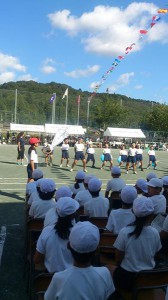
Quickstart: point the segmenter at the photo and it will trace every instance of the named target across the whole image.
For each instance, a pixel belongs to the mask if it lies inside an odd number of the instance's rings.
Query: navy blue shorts
[[[20,159],[24,159],[24,153],[25,149],[23,148],[21,148],[19,152],[19,148],[18,151],[18,155],[17,159],[19,160]]]
[[[139,162],[143,161],[143,159],[142,154],[136,154],[136,161],[138,162],[141,161]]]
[[[151,162],[155,163],[156,159],[157,158],[153,155],[149,155],[149,162]]]
[[[121,155],[121,162],[127,162],[127,155]]]
[[[132,162],[130,163],[135,163],[136,161],[136,157],[134,156],[128,156],[127,161],[128,163]]]
[[[68,159],[69,157],[69,151],[67,150],[62,150],[62,158],[64,159]]]
[[[28,164],[27,168],[28,178],[30,179],[34,178],[32,176],[32,169],[30,164]],[[34,169],[37,169],[38,165],[37,163],[34,163]]]
[[[112,159],[110,154],[109,153],[105,153],[107,154],[104,154],[104,161],[111,161]]]
[[[95,161],[94,154],[88,153],[87,161],[88,163],[91,159],[91,161]]]
[[[75,154],[75,160],[80,160],[81,158],[81,160],[85,159],[85,157],[83,151],[77,151]]]

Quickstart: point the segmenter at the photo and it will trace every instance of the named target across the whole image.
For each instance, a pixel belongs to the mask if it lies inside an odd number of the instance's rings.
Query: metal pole
[[[77,101],[78,103],[78,114],[77,125],[79,125],[79,118],[80,104],[80,94]]]
[[[15,91],[15,107],[14,118],[14,122],[16,125],[17,121],[17,88]]]
[[[89,125],[89,110],[90,102],[90,98],[89,96],[88,100],[87,104],[88,102],[87,111],[87,129]]]
[[[53,96],[55,95],[52,107],[52,124],[55,124],[55,114],[56,100],[56,93],[54,93]]]
[[[68,91],[66,97],[67,97],[66,102],[66,111],[65,120],[65,124],[67,124],[67,120],[68,112]]]

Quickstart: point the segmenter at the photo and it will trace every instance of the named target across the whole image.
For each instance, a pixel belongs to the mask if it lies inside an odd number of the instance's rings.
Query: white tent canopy
[[[69,135],[84,135],[84,134],[86,130],[81,126],[73,125],[57,124],[45,124],[45,132],[50,133],[55,133],[53,134],[57,133],[58,130],[68,131]]]
[[[104,133],[104,136],[119,138],[146,138],[146,136],[144,134],[141,129],[137,129],[123,128],[116,128],[108,127]]]

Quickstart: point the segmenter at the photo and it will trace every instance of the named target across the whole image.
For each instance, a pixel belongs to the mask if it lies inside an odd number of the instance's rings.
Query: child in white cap
[[[28,182],[26,185],[26,195],[28,199],[32,193],[35,192],[36,192],[36,185],[38,180],[42,178],[43,178],[44,174],[43,175],[43,171],[38,168],[36,169],[32,172],[32,177],[33,181]]]
[[[164,176],[162,179],[163,183],[163,195],[165,196],[166,200],[166,204],[168,207],[168,176]]]
[[[148,197],[142,196],[135,199],[133,203],[133,211],[135,215],[136,219],[134,223],[122,229],[121,230],[113,246],[116,248],[116,259],[118,266],[113,273],[113,277],[116,288],[120,288],[124,289],[131,290],[134,284],[134,278],[137,272],[144,270],[149,270],[155,268],[155,262],[154,258],[156,254],[161,248],[161,244],[159,234],[157,230],[150,225],[153,212],[154,212],[154,207],[152,201]]]
[[[112,210],[108,218],[108,223],[107,221],[106,229],[114,233],[114,234],[118,234],[122,228],[135,221],[135,216],[132,211],[132,208],[133,202],[137,197],[137,192],[135,188],[131,186],[125,186],[122,190],[121,192],[122,208]]]
[[[37,218],[44,218],[48,210],[56,205],[55,199],[53,199],[55,192],[56,187],[55,182],[51,179],[42,179],[41,183],[40,181],[39,194],[39,198],[41,198],[37,201],[33,201],[30,207],[29,214],[30,217]]]
[[[165,213],[166,211],[166,199],[161,193],[163,185],[163,181],[161,179],[155,178],[153,178],[147,183],[148,187],[148,194],[153,203],[154,207],[154,213],[155,215]]]
[[[58,216],[58,219],[55,225],[48,226],[43,229],[41,233],[37,242],[36,251],[34,258],[34,262],[38,264],[43,262],[48,272],[52,273],[61,271],[73,265],[73,259],[71,253],[67,247],[67,244],[70,232],[73,225],[72,220],[74,219],[76,210],[79,208],[79,204],[70,197],[61,197],[56,204],[56,208]]]
[[[109,204],[109,200],[99,194],[101,190],[102,183],[99,179],[95,178],[93,178],[89,181],[88,185],[88,189],[92,197],[92,199],[84,204],[84,213],[90,217],[106,217],[108,216]]]
[[[85,190],[84,181],[85,177],[85,173],[83,171],[79,171],[76,173],[75,180],[75,184],[71,185],[70,184],[70,188],[72,192],[72,197],[75,198],[76,194],[80,191],[81,191]]]
[[[115,166],[114,165],[111,169],[111,173],[112,179],[110,179],[107,183],[105,195],[106,198],[108,198],[110,191],[113,192],[113,191],[118,192],[120,192],[125,185],[126,185],[125,181],[121,178],[120,179],[121,173],[121,171],[119,167]]]
[[[147,182],[151,181],[149,180],[153,178],[158,178],[156,174],[151,172],[152,173],[148,173],[146,177]]]
[[[91,200],[92,198],[92,197],[88,189],[88,184],[91,179],[95,177],[94,175],[90,174],[89,174],[85,176],[84,182],[85,190],[80,191],[76,194],[75,199],[77,202],[78,200],[79,205],[82,206],[87,202]]]
[[[97,227],[89,222],[78,222],[72,229],[69,238],[69,247],[71,252],[74,259],[74,266],[62,272],[56,273],[53,277],[49,287],[45,294],[44,299],[47,300],[68,300],[79,300],[83,299],[88,300],[106,300],[115,292],[115,288],[109,271],[106,267],[95,267],[91,266],[91,262],[95,252],[98,246],[100,238],[99,231]]]
[[[51,225],[54,225],[56,222],[58,218],[57,210],[54,206],[53,208],[49,209],[46,214],[45,216],[44,223],[44,227]],[[67,186],[62,186],[57,190],[56,191],[55,195],[55,199],[57,202],[60,198],[65,197],[70,197],[70,198],[72,197],[72,193],[69,187]]]
[[[137,191],[138,196],[140,196],[145,195],[143,196],[148,196],[148,190],[147,181],[145,179],[139,178],[136,182],[135,187]]]

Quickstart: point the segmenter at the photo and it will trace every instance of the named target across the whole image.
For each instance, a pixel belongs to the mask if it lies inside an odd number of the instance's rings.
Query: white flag
[[[62,98],[63,99],[66,97],[64,96],[68,96],[68,87],[65,91],[65,92]]]
[[[51,146],[52,144],[53,149],[54,148],[58,145],[66,138],[70,135],[69,131],[69,127],[67,126],[68,127],[59,128],[56,133],[53,140]]]

